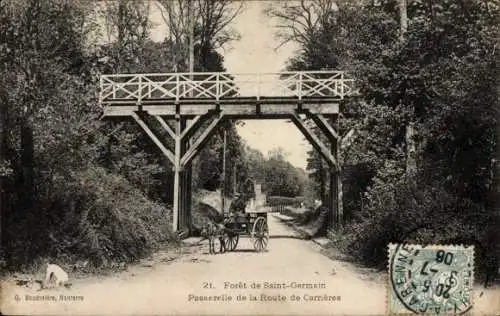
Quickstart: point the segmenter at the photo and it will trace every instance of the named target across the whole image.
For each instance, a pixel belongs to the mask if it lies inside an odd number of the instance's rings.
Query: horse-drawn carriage
[[[253,246],[256,251],[261,251],[266,249],[268,244],[269,234],[267,219],[267,213],[263,212],[255,212],[247,213],[230,213],[225,216],[223,224],[224,224],[224,233],[222,238],[224,245],[225,251],[232,251],[236,249],[239,241],[239,236],[249,236]]]
[[[262,211],[262,209],[254,207],[255,203],[250,203],[251,206],[247,205],[249,201],[248,196],[239,196],[232,202],[228,212],[224,213],[222,222],[219,221],[218,228],[214,228],[210,238],[210,244],[211,252],[215,253],[229,251],[234,251],[237,247],[239,242],[240,236],[249,236],[254,249],[259,252],[266,249],[269,241],[269,232],[267,220],[267,212]]]

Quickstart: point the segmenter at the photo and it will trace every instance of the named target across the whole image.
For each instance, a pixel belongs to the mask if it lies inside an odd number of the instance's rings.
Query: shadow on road
[[[258,252],[253,249],[236,249],[229,252],[234,252],[249,253],[256,253]]]
[[[307,240],[309,239],[302,236],[288,235],[272,235],[268,237],[271,239],[296,239],[303,240]]]

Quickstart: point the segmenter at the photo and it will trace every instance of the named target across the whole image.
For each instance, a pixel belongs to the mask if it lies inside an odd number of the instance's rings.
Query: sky
[[[268,1],[246,1],[245,10],[235,19],[233,27],[241,36],[240,40],[231,44],[232,47],[222,52],[224,57],[224,65],[229,73],[271,73],[285,70],[286,61],[293,55],[294,47],[290,45],[282,46],[279,50],[275,50],[278,43],[274,36],[275,29],[272,27],[272,23],[262,11],[269,3]],[[271,149],[282,146],[286,154],[286,159],[296,167],[306,168],[307,151],[312,148],[294,124],[281,120],[246,120],[244,126],[238,126],[237,131],[244,141],[251,147],[260,151],[266,156]],[[158,23],[156,30],[152,35],[154,40],[162,40],[165,32],[165,26]],[[240,89],[242,94],[251,96],[252,92],[242,85]],[[276,76],[270,76],[269,91],[272,92]],[[153,14],[153,20],[161,21],[161,16],[158,11]],[[236,80],[243,77],[235,76]]]
[[[275,49],[278,43],[274,36],[274,29],[271,22],[262,11],[268,3],[263,1],[248,1],[245,10],[236,20],[234,26],[241,36],[240,41],[233,43],[233,49],[224,53],[224,64],[228,71],[234,73],[263,73],[284,71],[287,59],[291,57],[294,49],[290,45],[282,47],[276,51]],[[306,164],[307,152],[311,147],[297,128],[293,123],[287,123],[282,120],[246,120],[244,126],[237,126],[238,133],[247,143],[251,147],[259,150],[265,155],[275,147],[282,147],[285,151],[287,160],[297,167],[305,168]]]

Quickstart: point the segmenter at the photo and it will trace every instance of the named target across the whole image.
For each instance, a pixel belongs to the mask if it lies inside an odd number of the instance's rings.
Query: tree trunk
[[[415,119],[414,109],[412,107],[409,121],[406,127],[405,139],[406,145],[406,176],[410,183],[414,186],[416,183],[417,166],[416,159],[415,127],[414,119]],[[400,17],[400,41],[403,42],[405,41],[405,36],[408,28],[407,5],[407,0],[398,0],[399,9]]]
[[[405,39],[405,35],[407,31],[408,25],[407,9],[407,5],[406,0],[398,0],[399,2],[400,23],[400,40],[402,43]]]
[[[4,96],[4,91],[0,91],[0,122],[1,126],[0,131],[0,162],[4,162],[8,161],[7,151],[8,141],[8,105],[5,97]],[[6,220],[5,215],[8,211],[7,187],[6,182],[6,176],[0,175],[0,260],[4,259],[5,235],[5,224]]]
[[[125,1],[121,0],[118,4],[118,18],[117,28],[118,36],[118,57],[117,55],[118,63],[117,71],[119,72],[123,72],[123,67],[124,63],[123,60],[124,48],[125,44],[124,41],[125,37],[126,19],[125,15],[127,9],[127,5]]]
[[[416,157],[416,151],[415,134],[415,130],[413,118],[411,120],[406,127],[406,136],[405,134],[407,148],[406,149],[406,174],[409,181],[412,185],[416,185],[417,166]]]

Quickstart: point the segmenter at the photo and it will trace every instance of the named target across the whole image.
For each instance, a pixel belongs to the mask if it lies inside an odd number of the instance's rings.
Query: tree
[[[300,46],[301,52],[307,54],[309,49],[313,43],[312,41],[321,25],[324,25],[329,15],[336,6],[334,2],[326,0],[317,0],[311,1],[302,0],[298,1],[284,1],[278,4],[270,4],[264,11],[270,18],[276,21],[275,27],[277,28],[276,36],[282,41],[279,47],[288,42],[297,42]]]
[[[136,61],[125,53],[130,52],[152,64],[151,57],[138,47],[135,35],[122,29],[124,46],[118,49],[115,42],[97,46],[98,39],[89,34],[96,31],[94,16],[97,4],[84,1],[35,1],[27,0],[22,2],[0,1],[0,33],[3,40],[0,44],[0,89],[2,133],[2,167],[5,171],[2,177],[2,247],[10,267],[29,264],[40,256],[53,256],[61,260],[79,257],[95,259],[97,264],[103,264],[108,260],[130,259],[153,247],[168,231],[165,221],[171,220],[165,208],[148,200],[144,193],[154,196],[151,192],[158,169],[151,145],[139,147],[142,134],[131,126],[111,128],[98,119],[101,114],[97,102],[98,76],[103,69],[114,71],[113,66],[131,70]],[[117,134],[126,146],[115,146],[116,151],[109,151],[110,139]],[[124,205],[113,203],[113,194],[123,194],[123,200],[130,197],[124,213]],[[121,14],[128,16],[124,9],[133,3],[122,1]],[[144,184],[133,190],[131,185],[120,173],[128,177],[133,184]],[[132,232],[119,231],[118,226],[134,227]],[[113,153],[124,153],[123,157],[113,157]],[[150,208],[147,214],[143,213],[146,203]],[[144,35],[140,42],[148,45]],[[102,169],[100,165],[107,165],[108,170]],[[133,242],[141,246],[134,249]]]
[[[244,7],[242,2],[237,4],[226,1],[218,0],[191,0],[187,1],[177,0],[173,1],[167,0],[158,1],[162,12],[163,21],[167,24],[169,31],[165,42],[170,43],[175,47],[174,51],[183,53],[174,55],[175,64],[180,66],[175,70],[188,69],[189,51],[190,47],[189,42],[190,36],[192,37],[193,47],[197,55],[194,59],[198,62],[195,68],[200,69],[211,65],[210,57],[213,57],[213,52],[239,39],[239,35],[231,28],[231,24],[236,17],[241,13]]]
[[[294,197],[302,194],[305,185],[301,170],[294,167],[288,162],[286,160],[286,154],[283,148],[279,147],[271,150],[268,155],[268,159],[263,163],[265,175],[264,182],[264,190],[268,196],[277,196]]]
[[[499,222],[498,209],[489,202],[492,161],[496,161],[496,131],[498,112],[498,51],[497,47],[499,8],[499,1],[435,1],[418,0],[408,1],[407,23],[401,23],[398,1],[386,0],[374,5],[373,1],[341,1],[312,31],[299,33],[308,40],[300,40],[302,50],[289,62],[293,70],[332,67],[348,70],[355,78],[361,97],[354,100],[346,100],[342,108],[341,129],[354,127],[361,132],[350,148],[342,154],[348,182],[346,196],[357,194],[362,202],[346,204],[351,216],[352,229],[346,231],[352,243],[348,247],[361,259],[372,264],[381,263],[387,242],[400,242],[410,219],[427,226],[432,233],[423,229],[407,239],[434,242],[438,236],[444,240],[470,239],[492,246],[489,236]],[[411,150],[411,140],[415,141],[415,158],[418,167],[412,180],[418,180],[416,185],[412,185],[405,173],[408,161],[406,153]],[[454,228],[443,232],[426,222],[433,220],[447,227],[452,223]],[[289,14],[283,19],[292,28],[297,15]],[[406,126],[414,124],[414,136],[408,135]],[[292,30],[287,33],[293,39],[296,31]],[[322,11],[317,9],[314,16],[322,15]],[[307,17],[307,9],[300,14]],[[312,156],[310,162],[318,163]],[[484,254],[479,261],[484,262]],[[446,218],[444,222],[437,217]]]
[[[109,40],[96,50],[96,59],[103,62],[99,64],[100,71],[107,73],[140,73],[171,72],[175,67],[171,60],[175,49],[164,43],[155,43],[150,38],[151,23],[149,19],[151,7],[151,3],[144,1],[121,0],[102,5],[98,12],[106,22],[105,38]],[[101,152],[101,161],[106,168],[113,172],[118,172],[143,190],[150,198],[168,203],[173,199],[171,163],[164,157],[158,154],[158,148],[138,126],[133,120],[123,120],[119,122],[107,120],[103,131],[106,141]]]
[[[78,2],[62,1],[48,1],[42,2],[28,0],[20,2],[6,1],[0,2],[0,30],[3,40],[0,46],[0,89],[2,104],[2,157],[12,168],[11,176],[5,180],[12,185],[2,188],[3,201],[7,200],[8,210],[2,214],[2,222],[3,246],[14,250],[22,259],[31,252],[40,250],[41,242],[34,242],[25,247],[21,244],[27,240],[40,240],[40,228],[45,223],[44,218],[40,218],[40,203],[50,193],[42,189],[45,180],[49,183],[53,183],[55,174],[61,175],[61,170],[70,163],[83,163],[80,155],[74,156],[71,150],[82,146],[82,139],[99,125],[92,107],[96,104],[92,94],[83,92],[96,82],[88,81],[89,68],[85,67],[84,40],[88,25],[84,25],[85,7]],[[47,150],[52,150],[51,156],[47,155]],[[12,254],[7,259],[11,259],[16,255]],[[73,104],[81,107],[71,108]],[[62,147],[55,147],[56,143]]]
[[[149,37],[150,23],[149,19],[150,11],[150,1],[119,0],[111,2],[105,4],[105,16],[106,30],[108,34],[108,38],[116,37],[116,41],[113,41],[114,45],[110,46],[113,59],[115,63],[115,71],[120,72],[130,72],[130,66],[138,62],[137,57],[145,47],[145,43]]]

